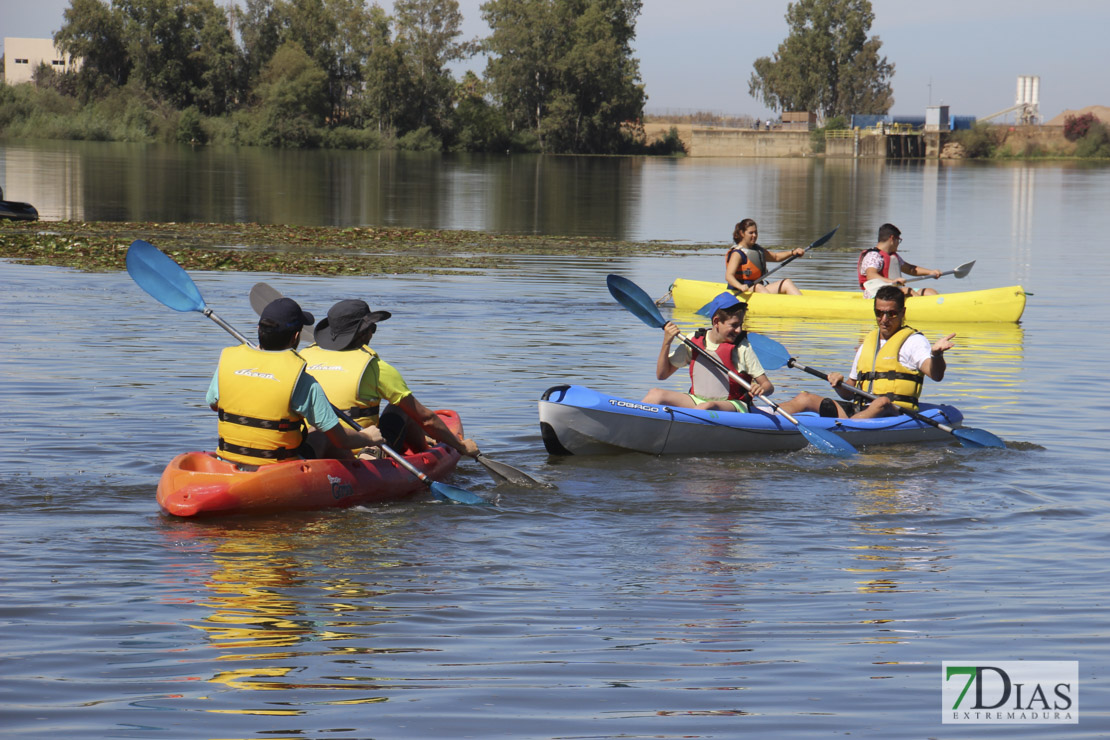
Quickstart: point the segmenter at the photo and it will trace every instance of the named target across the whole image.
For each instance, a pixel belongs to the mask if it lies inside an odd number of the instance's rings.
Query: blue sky
[[[871,0],[876,19],[870,32],[883,40],[882,52],[895,64],[893,114],[922,115],[929,104],[948,104],[952,115],[984,116],[1013,105],[1018,75],[1040,75],[1041,112],[1046,121],[1066,109],[1075,109],[1090,105],[1110,105],[1110,57],[1105,36],[1110,29],[1110,1],[1080,0],[985,2],[981,0],[931,0],[926,4],[903,0]],[[701,110],[766,117],[769,111],[747,92],[754,59],[772,54],[786,35],[786,0],[747,2],[735,0],[644,0],[635,46],[648,96],[648,111]],[[47,37],[60,27],[70,0],[0,0],[0,36]],[[467,38],[488,34],[479,10],[482,0],[459,0]],[[485,62],[476,59],[467,66],[481,72]]]

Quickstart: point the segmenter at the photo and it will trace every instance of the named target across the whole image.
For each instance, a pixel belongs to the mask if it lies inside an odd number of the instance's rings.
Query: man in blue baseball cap
[[[381,444],[382,437],[376,426],[359,431],[347,428],[339,420],[319,383],[305,371],[306,362],[296,351],[303,327],[314,323],[314,317],[290,298],[284,297],[273,301],[262,311],[258,325],[259,348],[244,344],[224,349],[207,394],[208,404],[218,412],[218,456],[245,467],[267,465],[287,459],[320,457],[328,444],[339,451]],[[315,428],[310,434],[306,428],[306,422]]]
[[[753,349],[748,342],[743,327],[747,304],[730,293],[722,293],[710,303],[712,328],[698,330],[690,340],[701,350],[696,352],[683,343],[671,347],[680,330],[672,321],[664,325],[664,341],[657,359],[657,379],[665,380],[681,367],[690,366],[691,389],[685,393],[654,387],[643,399],[644,403],[713,410],[747,412],[753,395],[770,395],[774,389]],[[730,369],[750,385],[750,392],[701,354],[713,353]]]

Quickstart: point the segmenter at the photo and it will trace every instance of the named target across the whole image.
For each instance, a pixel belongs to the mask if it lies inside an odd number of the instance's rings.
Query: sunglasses
[[[883,310],[875,309],[874,313],[877,318],[880,318],[884,316],[891,318],[897,317],[899,315],[905,310],[903,309],[887,310]]]

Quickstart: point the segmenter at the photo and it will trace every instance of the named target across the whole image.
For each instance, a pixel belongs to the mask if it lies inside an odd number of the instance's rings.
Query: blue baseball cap
[[[719,310],[727,310],[736,308],[739,305],[747,309],[747,303],[738,299],[733,293],[725,291],[719,294],[711,301],[698,310],[696,313],[703,316],[712,317]]]

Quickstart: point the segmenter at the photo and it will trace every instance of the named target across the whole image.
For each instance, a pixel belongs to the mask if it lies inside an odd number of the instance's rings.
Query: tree
[[[194,71],[191,78],[192,86],[187,97],[192,100],[200,111],[208,115],[221,115],[229,111],[241,96],[244,88],[242,84],[244,61],[231,35],[228,15],[209,0],[198,4],[194,18],[195,34],[192,48],[188,56],[189,67]]]
[[[259,99],[259,111],[254,139],[255,143],[270,146],[309,146],[317,143],[319,125],[322,124],[327,107],[327,76],[307,53],[295,42],[289,41],[280,46],[261,72],[256,92]]]
[[[246,80],[247,87],[253,87],[262,68],[272,57],[280,45],[283,24],[281,8],[275,6],[273,0],[245,0],[245,7],[233,6],[232,11],[238,30],[245,62]]]
[[[823,117],[857,114],[886,114],[894,102],[891,81],[895,66],[879,54],[882,43],[877,36],[867,37],[874,18],[870,2],[866,0],[799,0],[788,5],[786,16],[790,32],[773,57],[761,57],[755,61],[753,73],[749,81],[749,93],[774,110],[802,110],[817,112]]]
[[[411,87],[407,95],[414,109],[417,127],[429,126],[440,134],[446,129],[455,82],[446,66],[450,62],[469,56],[472,51],[470,43],[458,41],[462,19],[457,0],[395,0],[397,43],[400,48]]]
[[[573,24],[568,53],[557,64],[561,89],[553,100],[547,123],[547,136],[556,150],[586,153],[609,153],[618,151],[623,143],[622,125],[641,118],[645,99],[643,85],[639,83],[638,61],[631,56],[631,42],[634,37],[634,20],[641,8],[639,0],[596,0],[582,5]]]
[[[361,97],[363,117],[377,126],[378,131],[392,130],[402,122],[407,108],[404,92],[411,88],[402,50],[391,38],[391,20],[379,5],[374,5],[370,10],[365,30],[369,47],[363,65],[362,73],[364,85]]]
[[[81,60],[81,66],[77,73],[77,88],[85,100],[106,87],[119,87],[127,82],[133,66],[124,41],[124,16],[101,0],[72,0],[70,7],[63,12],[64,24],[54,36],[54,41],[58,48],[72,58]]]
[[[504,151],[511,148],[511,141],[503,116],[486,100],[485,85],[472,71],[467,71],[455,94],[458,100],[454,113],[456,125],[454,149],[462,151],[482,151],[487,152]]]
[[[639,77],[638,61],[632,56],[631,43],[635,35],[635,21],[641,9],[640,0],[490,0],[482,5],[483,16],[493,32],[483,43],[489,57],[485,74],[512,127],[535,130],[544,149],[572,152],[611,152],[620,147],[622,123],[641,117],[645,96]]]

